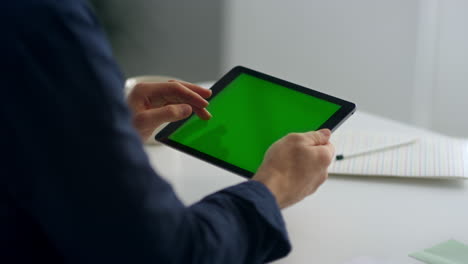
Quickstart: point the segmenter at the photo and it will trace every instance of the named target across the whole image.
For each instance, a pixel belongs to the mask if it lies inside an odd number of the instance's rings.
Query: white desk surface
[[[290,255],[276,263],[301,263],[342,264],[363,256],[369,256],[384,263],[397,263],[406,264],[419,262],[407,256],[410,253],[423,249],[452,238],[468,244],[468,182],[461,180],[442,180],[394,178],[338,176],[331,176],[317,192],[303,201],[283,211],[284,216],[293,246],[293,250]],[[180,198],[187,204],[193,203],[208,194],[220,189],[242,181],[241,177],[161,145],[147,147],[148,154],[155,168],[172,183]],[[411,134],[432,133],[425,130],[419,129],[397,122],[362,112],[358,112],[338,129],[366,129],[372,131],[393,131]]]

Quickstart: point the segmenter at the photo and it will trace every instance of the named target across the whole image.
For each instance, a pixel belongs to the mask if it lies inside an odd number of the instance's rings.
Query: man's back
[[[87,13],[79,1],[20,1],[3,2],[0,16],[2,37],[0,53],[2,69],[1,93],[2,99],[0,116],[2,125],[0,141],[4,155],[1,177],[2,183],[0,193],[0,235],[2,257],[14,262],[25,263],[41,260],[52,263],[65,261],[39,221],[31,212],[35,205],[35,195],[55,195],[50,193],[37,193],[33,185],[46,183],[48,170],[52,175],[54,170],[62,170],[66,179],[66,171],[73,170],[74,164],[87,161],[74,160],[68,153],[74,151],[71,141],[79,140],[67,127],[74,128],[68,123],[81,122],[65,108],[77,106],[84,116],[90,115],[85,107],[73,102],[80,92],[75,89],[80,85],[92,84],[92,80],[80,80],[81,71],[85,68],[78,62],[83,60],[75,47],[68,46],[68,42],[80,40],[67,38],[73,38],[73,33],[69,32],[69,25],[79,25],[73,19],[82,19]],[[95,45],[94,51],[108,57],[100,58],[102,64],[109,63],[108,67],[113,70],[106,79],[116,90],[122,86],[122,77],[113,65],[108,49],[100,39],[86,39]],[[42,210],[62,210],[51,203],[51,208],[36,208]],[[75,80],[79,85],[69,85],[69,80]],[[90,23],[96,23],[90,15]],[[77,157],[87,153],[76,153]],[[56,153],[64,153],[62,158]],[[79,152],[84,150],[75,149]]]
[[[0,44],[1,70],[0,139],[3,155],[0,168],[0,263],[15,263],[41,262],[50,263],[72,262],[83,263],[209,262],[238,263],[261,262],[284,256],[290,249],[282,220],[273,196],[261,183],[250,181],[214,194],[187,208],[177,199],[170,186],[154,173],[149,164],[138,137],[131,125],[129,112],[122,95],[123,79],[94,16],[84,1],[70,0],[15,0],[3,4],[0,17],[2,40]]]

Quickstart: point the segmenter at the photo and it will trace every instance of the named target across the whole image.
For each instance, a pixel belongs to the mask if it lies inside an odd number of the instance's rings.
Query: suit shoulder
[[[17,0],[13,1],[9,1],[2,4],[2,8],[0,10],[1,15],[0,16],[4,22],[12,22],[19,21],[27,23],[35,23],[37,19],[51,16],[52,15],[65,15],[70,12],[79,8],[80,6],[87,5],[86,2],[79,0]]]

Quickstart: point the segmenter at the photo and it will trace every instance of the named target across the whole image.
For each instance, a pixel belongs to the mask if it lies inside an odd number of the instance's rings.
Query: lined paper
[[[355,157],[351,157],[348,159],[333,161],[329,169],[329,174],[378,176],[414,177],[429,178],[468,178],[468,140],[454,138],[443,136],[434,136],[420,136],[415,143],[397,148]],[[401,134],[392,134],[374,133],[355,131],[346,131],[334,134],[331,141],[335,146],[336,154],[341,154],[352,153],[393,144],[399,144],[417,137]]]

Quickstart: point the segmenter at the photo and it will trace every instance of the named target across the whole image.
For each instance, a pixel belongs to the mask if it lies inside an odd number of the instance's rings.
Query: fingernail
[[[328,129],[322,129],[317,132],[319,132],[323,135],[327,137],[329,137],[331,135],[331,131]]]

